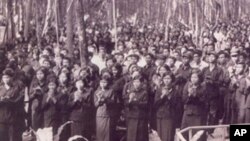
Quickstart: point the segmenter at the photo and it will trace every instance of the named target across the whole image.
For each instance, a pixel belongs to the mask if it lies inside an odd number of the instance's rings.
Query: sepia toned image
[[[0,0],[0,141],[229,141],[232,136],[232,129],[235,136],[250,135],[250,131],[239,127],[250,125],[250,0]]]

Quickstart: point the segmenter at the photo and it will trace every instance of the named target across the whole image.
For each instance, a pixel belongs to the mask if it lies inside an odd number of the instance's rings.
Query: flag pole
[[[113,10],[113,22],[115,34],[114,37],[115,35],[115,48],[117,51],[117,23],[116,19],[117,21],[116,16],[116,7],[115,0],[112,0],[112,3],[113,7],[112,5],[113,9],[112,12]]]
[[[195,0],[195,6],[196,6],[195,10],[196,10],[195,14],[196,18],[195,16],[196,20],[196,25],[195,23],[196,27],[195,25],[195,31],[196,33],[195,32],[196,36],[196,44],[198,47],[199,38],[198,34],[199,36],[199,18],[198,11],[199,13],[198,8],[199,4],[198,6],[198,0]]]
[[[55,12],[55,16],[56,26],[56,33],[57,43],[57,47],[59,47],[59,38],[58,25],[58,13],[57,8],[58,0],[55,0],[55,8],[54,6],[55,10],[54,8]]]

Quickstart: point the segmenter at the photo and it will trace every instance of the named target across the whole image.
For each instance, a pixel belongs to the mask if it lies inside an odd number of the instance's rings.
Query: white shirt
[[[106,64],[105,59],[104,59],[98,55],[94,55],[91,60],[92,63],[98,66],[99,70],[101,70],[105,68],[106,68]]]

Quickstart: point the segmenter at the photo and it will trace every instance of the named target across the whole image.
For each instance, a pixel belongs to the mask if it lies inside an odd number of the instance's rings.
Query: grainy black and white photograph
[[[230,125],[250,125],[250,0],[0,0],[0,141],[230,141]],[[248,130],[239,130],[235,135],[243,136]]]

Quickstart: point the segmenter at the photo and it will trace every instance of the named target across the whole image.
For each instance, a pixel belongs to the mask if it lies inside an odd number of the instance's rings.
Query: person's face
[[[243,46],[239,46],[238,48],[240,52],[244,51],[244,47]]]
[[[208,47],[207,45],[207,52],[211,52],[214,51],[214,46],[209,45]]]
[[[183,60],[183,64],[187,65],[188,63],[189,65],[190,59],[187,57],[183,57],[182,62]]]
[[[164,64],[164,60],[161,59],[157,59],[155,63],[156,63],[156,66],[160,66]]]
[[[223,64],[224,63],[226,62],[226,58],[224,54],[220,54],[218,58],[218,62]]]
[[[226,43],[225,41],[225,47],[226,49],[230,49],[231,43],[231,41],[227,41]]]
[[[80,76],[84,78],[85,78],[89,75],[88,74],[86,70],[82,70],[80,73]]]
[[[107,88],[108,84],[108,82],[104,80],[101,80],[100,83],[100,87],[103,88]]]
[[[135,54],[140,54],[138,48],[132,48],[131,51]]]
[[[199,62],[200,60],[200,58],[198,54],[194,54],[193,59],[194,62]]]
[[[118,47],[118,51],[123,51],[124,50],[124,46],[123,45],[119,45]]]
[[[231,58],[233,62],[237,62],[238,58],[238,55],[234,54],[233,55],[232,53]]]
[[[156,48],[154,47],[150,47],[149,49],[149,53],[156,54]]]
[[[235,74],[238,75],[243,73],[244,68],[243,64],[237,64],[235,67]]]
[[[43,64],[44,67],[49,68],[50,68],[50,62],[48,61],[44,61]]]
[[[66,73],[70,73],[70,70],[68,68],[64,67],[63,67],[61,71],[61,72]]]
[[[111,74],[109,72],[105,72],[101,75],[104,77],[105,75],[107,78],[111,78]]]
[[[117,77],[118,71],[114,66],[112,69],[112,73],[115,77],[116,75]]]
[[[216,57],[212,54],[210,55],[209,56],[209,62],[211,63],[215,63],[216,61]]]
[[[50,82],[48,85],[48,88],[53,90],[56,89],[56,84],[54,82]]]
[[[162,77],[166,72],[167,74],[167,70],[163,67],[162,66],[159,70],[159,73]]]
[[[3,75],[2,78],[2,80],[4,84],[10,84],[11,82],[11,77],[7,75]]]
[[[114,64],[113,60],[112,61],[111,59],[107,60],[107,64],[106,62],[107,68],[111,68]]]
[[[49,51],[45,49],[46,50],[43,50],[42,54],[48,56],[50,56],[50,52]]]
[[[147,52],[147,49],[145,48],[141,48],[141,52],[144,54],[148,53]]]
[[[121,64],[122,63],[124,59],[122,55],[116,55],[115,57],[118,63]]]
[[[23,57],[19,57],[18,59],[18,63],[21,64],[22,64],[26,61],[25,60]]]
[[[152,58],[150,56],[146,56],[145,59],[147,63],[147,64],[151,64],[152,62]]]
[[[80,65],[78,64],[74,64],[74,68],[77,70],[78,69],[80,69]]]
[[[166,63],[168,63],[166,64],[170,67],[173,67],[175,63],[175,62],[172,58],[168,58]]]
[[[166,75],[163,79],[163,81],[164,85],[169,86],[172,82],[171,76],[170,75]]]
[[[69,67],[70,65],[70,64],[69,60],[65,59],[63,59],[62,62],[62,66]]]
[[[88,47],[88,52],[96,53],[95,52],[95,48],[91,46]]]
[[[82,80],[78,80],[80,81],[77,81],[75,85],[77,86],[75,87],[79,90],[82,90],[84,86],[84,84]]]
[[[245,60],[244,56],[240,55],[238,61],[240,63],[244,63],[245,61]]]
[[[174,52],[173,55],[178,61],[181,57],[179,53]]]
[[[136,57],[130,57],[130,60],[131,64],[136,64],[138,62]]]
[[[137,79],[133,81],[133,84],[136,89],[140,88],[141,84],[141,81],[138,79]]]
[[[12,60],[14,58],[12,53],[8,53],[7,56],[8,60]]]
[[[168,49],[163,49],[163,53],[165,56],[169,56],[169,52],[170,53]]]
[[[74,51],[74,57],[77,58],[79,57],[79,52],[78,51]]]
[[[67,78],[68,79],[66,74],[65,73],[61,73],[59,77],[59,81],[62,83],[63,83],[67,82]]]
[[[43,80],[45,78],[45,74],[41,71],[38,71],[36,74],[37,79],[39,80]]]
[[[197,84],[199,82],[199,78],[197,74],[192,74],[191,77],[191,81],[193,84]]]

